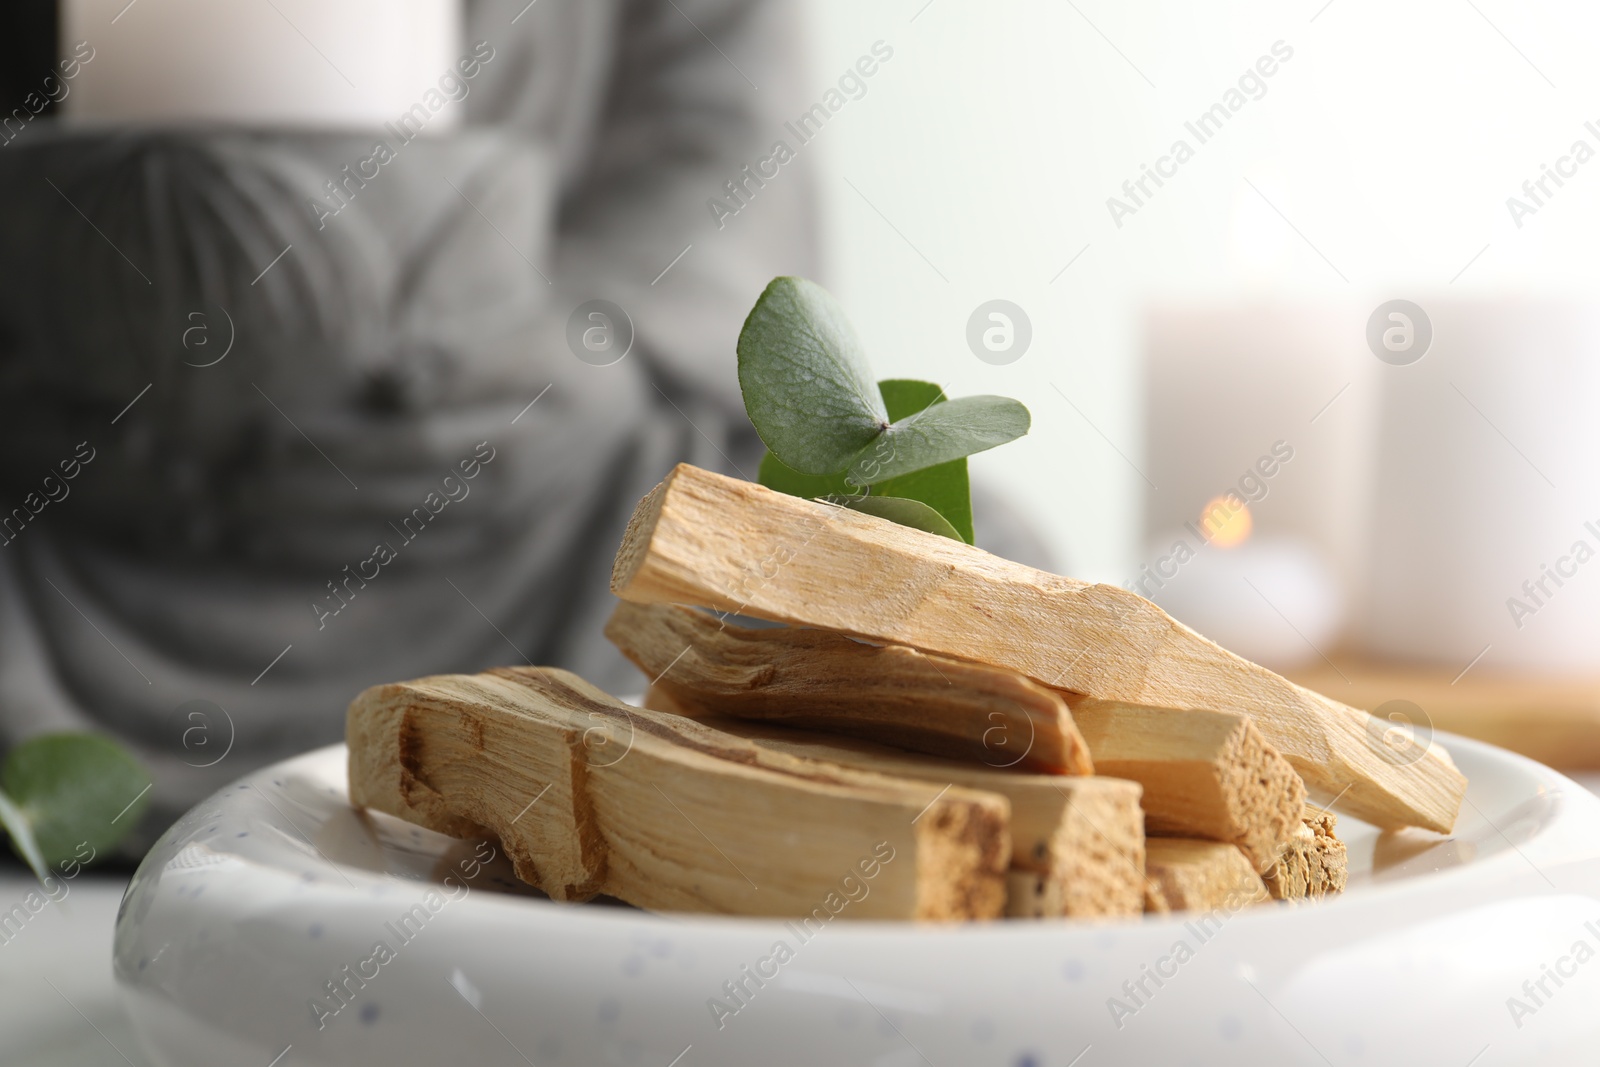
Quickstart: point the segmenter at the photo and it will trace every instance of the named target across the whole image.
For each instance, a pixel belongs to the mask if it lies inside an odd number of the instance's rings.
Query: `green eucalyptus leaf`
[[[860,343],[839,304],[822,287],[802,278],[778,277],[767,286],[745,322],[737,344],[739,382],[748,415],[765,444],[785,465],[802,474],[825,475],[843,470],[853,458],[876,439],[890,422]]]
[[[885,496],[851,497],[838,502],[851,509],[892,521],[901,525],[961,541],[962,537],[946,519],[931,507],[917,500]]]
[[[827,475],[815,475],[803,474],[789,467],[769,451],[763,455],[758,474],[759,484],[786,494],[809,499],[833,496],[859,495],[859,490],[854,490],[846,483],[843,471]]]
[[[936,403],[946,402],[947,398],[942,388],[936,383],[911,379],[887,379],[878,381],[878,387],[890,422],[902,420],[918,413]]]
[[[964,542],[973,543],[973,519],[966,462],[963,458],[886,481],[872,487],[871,492],[876,496],[917,500],[931,507],[948,521]]]
[[[895,422],[851,460],[846,479],[855,485],[873,485],[1013,441],[1027,433],[1031,422],[1027,408],[1015,400],[994,396],[963,397],[933,405],[919,413]]]
[[[963,540],[973,543],[973,522],[966,459],[960,458],[877,484],[873,489],[873,495],[917,500],[934,509],[952,525]],[[768,451],[762,459],[758,476],[759,483],[772,489],[802,498],[839,498],[862,495],[858,489],[849,485],[843,471],[827,475],[809,475],[793,470]],[[942,403],[947,398],[936,383],[905,379],[889,379],[878,383],[890,420],[907,419],[935,403]]]
[[[927,504],[949,521],[967,543],[973,543],[973,522],[967,461],[962,457],[879,483],[872,488],[874,495],[914,499]],[[878,382],[891,421],[910,418],[933,404],[945,402],[946,396],[936,383],[904,379],[891,379]]]
[[[0,769],[0,787],[31,831],[39,860],[52,867],[85,857],[77,851],[85,844],[97,854],[115,846],[139,821],[149,801],[150,776],[135,759],[109,738],[88,734],[54,734],[35,737],[12,748]]]

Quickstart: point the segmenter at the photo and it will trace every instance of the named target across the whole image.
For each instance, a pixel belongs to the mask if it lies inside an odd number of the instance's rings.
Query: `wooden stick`
[[[702,718],[707,725],[784,753],[901,778],[918,779],[941,786],[955,785],[1004,796],[1010,801],[1012,849],[1007,914],[1013,917],[1087,917],[1133,915],[1143,911],[1144,835],[1138,784],[1114,778],[1046,775],[994,770],[966,762],[913,754],[874,743],[727,717]],[[675,710],[669,695],[656,686],[647,696],[646,705],[665,711]]]
[[[497,836],[521,877],[557,899],[580,900],[604,893],[646,908],[753,915],[944,920],[998,916],[1004,909],[1004,874],[1009,861],[1008,801],[993,794],[898,780],[787,756],[673,716],[626,707],[574,676],[557,670],[517,669],[472,676],[442,676],[368,689],[353,702],[347,716],[352,801],[446,833]]]
[[[1298,831],[1277,863],[1262,874],[1268,893],[1275,899],[1286,900],[1316,899],[1343,891],[1347,878],[1347,849],[1335,834],[1336,817],[1326,810],[1307,807]]]
[[[917,751],[975,761],[997,768],[1018,766],[1050,773],[1091,774],[1094,768],[1064,700],[1056,693],[1012,672],[894,646],[872,646],[826,631],[781,627],[757,629],[731,625],[703,612],[673,606],[621,603],[616,608],[604,631],[622,652],[683,707],[723,715],[774,721],[869,739]]]
[[[1244,907],[1270,900],[1261,879],[1245,856],[1234,846],[1217,842],[1167,838],[1147,840],[1147,873],[1146,910],[1159,913],[1178,911],[1221,911],[1230,914]]]
[[[1153,836],[1208,839],[1238,846],[1259,873],[1270,869],[1301,827],[1306,791],[1294,769],[1263,738],[1253,722],[1241,715],[1203,710],[1177,711],[1074,696],[1068,699],[1100,773],[1141,783],[1147,833]]]
[[[1412,825],[1447,833],[1455,822],[1466,781],[1437,743],[1398,759],[1368,715],[1300,687],[1215,645],[1167,616],[1156,606],[1124,589],[1058,577],[995,557],[970,546],[842,508],[802,499],[682,464],[639,503],[616,558],[611,588],[623,600],[696,605],[835,631],[1015,670],[1041,683],[1103,698],[1171,708],[1213,708],[1247,714],[1312,787],[1341,798],[1343,808],[1385,829]]]

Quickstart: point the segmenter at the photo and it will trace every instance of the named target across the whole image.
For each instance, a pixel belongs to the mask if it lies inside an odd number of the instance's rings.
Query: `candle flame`
[[[1253,518],[1247,505],[1237,496],[1228,494],[1212,498],[1202,509],[1199,521],[1201,530],[1210,544],[1223,548],[1232,548],[1242,543],[1250,536],[1253,526]]]

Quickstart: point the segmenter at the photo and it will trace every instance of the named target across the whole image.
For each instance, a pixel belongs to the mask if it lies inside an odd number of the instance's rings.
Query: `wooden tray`
[[[1286,672],[1291,680],[1339,701],[1372,711],[1393,700],[1406,700],[1418,705],[1434,729],[1457,733],[1494,744],[1563,770],[1600,770],[1600,677],[1567,677],[1498,673],[1477,666],[1463,673],[1456,669],[1367,661],[1355,657],[1334,655],[1333,665],[1323,662],[1302,671]]]

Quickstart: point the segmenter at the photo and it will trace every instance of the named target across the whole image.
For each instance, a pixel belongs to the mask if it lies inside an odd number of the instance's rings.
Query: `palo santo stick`
[[[1043,775],[994,770],[966,762],[910,753],[868,742],[725,717],[702,719],[708,725],[784,753],[902,778],[920,779],[939,786],[955,785],[1005,796],[1010,801],[1012,846],[1007,912],[1012,917],[1089,917],[1139,914],[1143,907],[1144,863],[1143,815],[1139,805],[1140,787],[1134,782],[1104,777]],[[671,712],[670,698],[655,688],[645,699],[648,706]]]
[[[619,603],[605,629],[606,636],[660,688],[685,708],[852,735],[926,753],[981,762],[995,768],[1018,766],[1051,773],[1091,774],[1094,769],[1062,696],[1015,673],[896,646],[871,646],[831,632],[783,627],[756,629],[731,625],[702,612],[674,606],[624,603]]]
[[[944,920],[998,916],[1004,908],[1004,874],[1009,860],[1008,803],[992,794],[886,778],[772,752],[678,717],[627,708],[565,671],[531,669],[429,678],[368,689],[353,702],[347,716],[352,801],[448,833],[484,833],[500,838],[520,877],[559,899],[582,900],[602,893],[648,908],[763,915]]]
[[[1343,808],[1385,829],[1412,825],[1446,833],[1454,825],[1466,781],[1437,743],[1416,757],[1396,758],[1366,714],[1309,691],[1222,649],[1171,618],[1150,602],[1119,588],[1058,577],[989,555],[973,547],[854,511],[794,497],[681,464],[637,506],[616,558],[611,588],[621,598],[636,602],[696,605],[832,630],[1015,670],[1041,683],[1103,698],[1172,708],[1218,708],[1246,713],[1311,786],[1343,798]]]
[[[1326,810],[1307,807],[1298,831],[1277,863],[1262,874],[1268,893],[1275,899],[1286,900],[1314,899],[1343,891],[1347,877],[1347,849],[1334,833],[1336,817]]]
[[[1224,910],[1230,914],[1245,906],[1270,900],[1261,878],[1245,856],[1234,846],[1218,842],[1172,838],[1147,840],[1147,873],[1146,910],[1153,912]]]
[[[1074,696],[1067,699],[1100,773],[1141,783],[1147,833],[1153,836],[1208,839],[1238,846],[1259,873],[1269,870],[1300,828],[1305,799],[1304,785],[1292,766],[1264,741],[1254,722],[1241,715],[1213,711],[1160,709]]]

